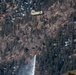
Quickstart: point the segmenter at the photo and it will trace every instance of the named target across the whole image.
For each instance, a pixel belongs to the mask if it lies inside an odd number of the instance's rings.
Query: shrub
[[[73,72],[68,72],[68,75],[75,75],[75,73]]]

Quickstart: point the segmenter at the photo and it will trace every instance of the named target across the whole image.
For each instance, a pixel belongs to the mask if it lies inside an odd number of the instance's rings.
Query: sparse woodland
[[[40,7],[39,2],[37,5],[37,9],[35,10],[39,10],[43,9],[44,13],[42,15],[32,16],[30,15],[30,11],[27,10],[28,5],[24,4],[25,0],[15,0],[15,2],[12,1],[14,0],[4,0],[2,3],[1,0],[0,1],[0,75],[17,75],[18,72],[20,67],[27,63],[27,59],[28,57],[32,58],[34,56],[33,53],[36,52],[37,52],[37,58],[36,71],[36,75],[60,75],[69,71],[76,70],[76,1],[74,0],[43,0],[45,1],[40,0],[38,1],[43,3],[43,6]],[[35,3],[35,0],[32,1]],[[18,2],[21,1],[20,3]],[[32,6],[31,4],[30,6]]]

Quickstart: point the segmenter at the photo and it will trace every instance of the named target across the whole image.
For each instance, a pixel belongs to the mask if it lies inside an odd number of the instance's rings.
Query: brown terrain
[[[5,3],[6,7],[7,7],[7,11],[6,13],[2,13],[2,9],[0,9],[0,64],[1,68],[0,69],[4,67],[3,66],[4,64],[8,64],[7,65],[12,63],[13,62],[17,62],[17,65],[23,64],[22,63],[21,61],[25,62],[28,58],[32,58],[34,56],[34,52],[38,53],[37,54],[37,58],[36,71],[36,75],[59,75],[57,74],[48,74],[46,70],[45,69],[44,73],[41,73],[40,69],[41,65],[40,67],[40,62],[39,57],[42,57],[44,60],[44,58],[46,55],[44,57],[43,53],[44,54],[48,52],[46,49],[47,45],[43,44],[44,41],[46,44],[49,43],[45,41],[48,41],[48,37],[59,40],[58,36],[58,32],[60,27],[65,28],[63,27],[66,27],[66,25],[72,25],[73,28],[71,28],[72,30],[69,35],[71,40],[71,44],[70,42],[71,45],[72,41],[75,42],[75,38],[74,41],[73,41],[72,37],[73,37],[72,35],[76,27],[76,23],[73,22],[74,15],[76,19],[76,0],[64,0],[62,3],[58,1],[57,1],[52,5],[47,8],[47,9],[42,12],[45,12],[41,15],[32,16],[29,14],[25,14],[25,16],[17,16],[19,15],[15,13],[18,12],[18,8],[15,3],[14,6],[10,6],[9,3]],[[70,58],[75,57],[76,57],[76,49],[74,49],[73,53],[67,56]],[[8,71],[10,67],[6,66],[7,70],[5,75],[10,75]],[[64,70],[64,73],[68,71],[70,70],[66,70],[65,72]],[[65,31],[63,28],[63,32],[65,32]],[[68,74],[64,74],[62,75],[66,75]],[[2,72],[1,75],[3,75]],[[76,61],[75,62],[76,64]]]

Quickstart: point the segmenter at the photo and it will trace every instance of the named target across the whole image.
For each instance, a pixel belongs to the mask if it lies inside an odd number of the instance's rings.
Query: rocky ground
[[[24,10],[23,12],[22,9],[25,8],[25,6],[21,7],[18,7],[16,3],[12,4],[9,2],[4,2],[1,4],[0,5],[0,75],[17,75],[17,73],[22,64],[26,64],[34,55],[36,51],[37,56],[36,73],[36,75],[61,75],[61,74],[66,72],[70,70],[75,70],[76,68],[76,57],[75,52],[76,54],[74,39],[75,39],[74,30],[76,23],[76,1],[74,0],[64,0],[66,1],[57,0],[51,5],[50,3],[49,6],[44,10],[42,11],[45,12],[41,15],[32,16]]]

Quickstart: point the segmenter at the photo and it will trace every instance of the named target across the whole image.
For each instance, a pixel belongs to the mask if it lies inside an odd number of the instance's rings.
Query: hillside
[[[24,10],[27,8],[26,4],[22,3],[18,5],[18,1],[13,3],[9,0],[5,0],[5,1],[0,3],[0,75],[17,75],[18,72],[20,67],[27,63],[33,57],[36,51],[37,57],[36,70],[36,74],[34,75],[60,75],[64,73],[72,70],[76,70],[76,33],[76,1],[74,0],[53,0],[55,1],[49,0],[43,0],[45,1],[43,6],[42,7],[42,11],[45,12],[41,15],[33,16],[31,16],[28,10]],[[39,6],[38,4],[38,8],[39,10]]]

